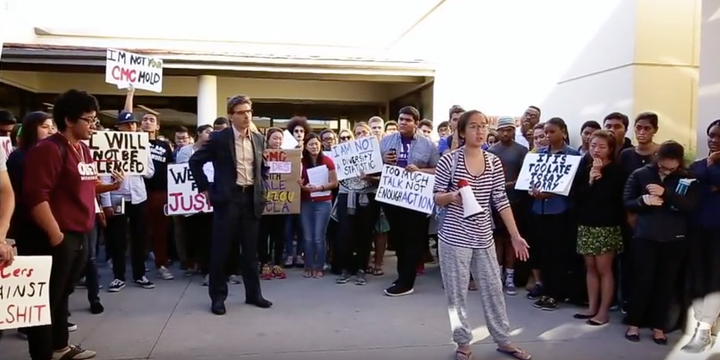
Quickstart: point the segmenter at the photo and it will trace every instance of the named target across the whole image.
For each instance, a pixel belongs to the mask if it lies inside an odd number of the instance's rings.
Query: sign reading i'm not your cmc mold
[[[159,58],[130,53],[122,50],[107,49],[106,56],[106,68],[105,77],[106,83],[116,85],[121,89],[130,87],[160,93],[162,92],[163,69],[163,61]]]
[[[146,175],[150,158],[149,151],[149,138],[147,133],[143,132],[98,131],[94,132],[89,142],[89,147],[98,171],[98,175],[110,175],[115,171],[123,172],[125,176],[132,175]]]

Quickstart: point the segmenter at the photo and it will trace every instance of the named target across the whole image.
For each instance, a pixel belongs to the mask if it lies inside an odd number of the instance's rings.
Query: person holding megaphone
[[[482,149],[488,133],[488,119],[481,111],[474,110],[463,113],[458,122],[457,129],[459,137],[464,139],[464,146],[444,155],[438,162],[435,175],[434,200],[440,208],[438,222],[439,258],[441,273],[448,304],[453,339],[457,346],[455,358],[459,360],[471,359],[470,344],[472,340],[472,329],[467,320],[467,286],[471,273],[477,282],[488,329],[496,344],[498,351],[520,359],[531,359],[529,355],[510,341],[510,328],[503,293],[503,289],[494,242],[490,207],[494,206],[508,230],[517,259],[523,261],[528,260],[528,244],[520,235],[507,196],[503,165],[498,157]]]

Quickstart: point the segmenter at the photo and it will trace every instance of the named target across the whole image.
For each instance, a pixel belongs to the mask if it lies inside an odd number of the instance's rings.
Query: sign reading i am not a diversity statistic
[[[52,324],[49,304],[49,285],[52,262],[52,256],[17,256],[11,266],[0,267],[0,330],[12,329]]]
[[[376,200],[385,203],[428,214],[432,213],[435,207],[433,190],[435,178],[434,175],[424,173],[420,171],[409,172],[402,168],[396,166],[384,165],[379,186],[376,193]]]
[[[356,140],[336,145],[332,147],[331,155],[336,166],[337,179],[340,181],[350,178],[358,177],[362,174],[368,175],[381,172],[383,168],[382,158],[379,143],[376,137],[372,136],[356,139]]]
[[[267,201],[263,215],[298,214],[300,213],[301,190],[298,181],[301,176],[301,150],[276,150],[272,149],[265,151],[265,160],[269,170],[268,178],[265,183],[267,193],[266,197]]]
[[[143,132],[98,131],[93,133],[88,144],[98,171],[98,175],[110,175],[115,171],[124,172],[125,175],[144,175],[147,173],[149,157],[149,138],[147,133]]]
[[[213,208],[211,204],[203,193],[198,193],[197,185],[187,163],[180,164],[169,164],[167,170],[168,192],[167,206],[166,215],[170,216],[177,215],[190,215],[201,212],[212,212]],[[211,183],[214,178],[214,171],[211,164],[207,163],[203,169],[205,174]]]
[[[559,154],[529,153],[525,156],[522,167],[515,186],[516,190],[529,190],[537,188],[540,192],[545,192],[568,196],[582,156]]]
[[[127,88],[131,86],[135,88],[160,93],[162,92],[163,69],[163,61],[159,58],[130,53],[125,51],[112,49],[107,49],[106,56],[106,68],[105,77],[106,83],[116,85],[120,88]]]

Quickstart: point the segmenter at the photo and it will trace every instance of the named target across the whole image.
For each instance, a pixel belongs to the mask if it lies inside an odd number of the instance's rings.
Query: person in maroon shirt
[[[332,196],[331,191],[338,186],[334,160],[323,154],[320,138],[317,134],[311,133],[306,135],[302,155],[302,177],[300,181],[301,189],[301,208],[300,217],[302,225],[304,244],[304,261],[305,271],[304,278],[320,278],[324,276],[324,266],[326,261],[327,249],[325,241],[325,236],[332,209]],[[313,185],[309,181],[308,170],[325,166],[327,170],[327,182]]]
[[[68,299],[84,267],[86,256],[87,235],[92,228],[95,215],[95,191],[98,177],[89,148],[81,141],[91,139],[91,124],[95,122],[99,106],[97,100],[85,91],[70,90],[58,96],[53,108],[53,117],[57,124],[58,132],[27,151],[25,161],[33,166],[24,167],[23,188],[23,199],[25,207],[30,210],[31,218],[40,231],[31,245],[35,255],[51,255],[53,262],[49,286],[50,308],[53,325],[33,327],[28,330],[28,345],[32,360],[69,359],[85,359],[94,357],[96,353],[68,343]]]

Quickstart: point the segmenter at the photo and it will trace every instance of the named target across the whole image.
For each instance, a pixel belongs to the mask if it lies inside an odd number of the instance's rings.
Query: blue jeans
[[[301,220],[300,215],[297,214],[287,215],[286,221],[285,232],[285,257],[293,257],[297,255],[302,255],[303,251],[303,233]],[[297,237],[297,249],[295,246],[295,241]]]
[[[331,201],[314,202],[312,201],[302,201],[301,206],[301,213],[300,215],[303,229],[304,247],[305,254],[304,258],[305,268],[315,270],[323,270],[327,255],[326,232],[329,221],[332,208]]]

